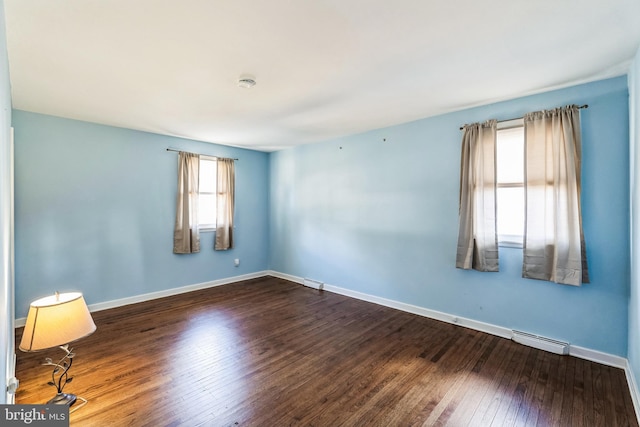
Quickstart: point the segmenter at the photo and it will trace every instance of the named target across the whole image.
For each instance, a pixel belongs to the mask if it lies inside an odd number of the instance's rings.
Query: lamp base
[[[77,398],[77,396],[73,394],[61,393],[59,393],[46,403],[49,404],[64,405],[71,406],[76,402]]]

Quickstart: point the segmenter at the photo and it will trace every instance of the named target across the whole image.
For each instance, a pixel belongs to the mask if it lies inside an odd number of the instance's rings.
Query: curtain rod
[[[518,117],[514,118],[506,119],[498,121],[498,123],[503,122],[520,119],[524,118],[522,117]],[[588,104],[583,104],[585,105],[578,106],[578,109],[585,109],[589,107]],[[460,127],[460,130],[463,130],[465,125]]]
[[[186,151],[169,148],[167,148],[166,151],[177,152],[186,152]],[[218,156],[214,156],[205,154],[201,154],[197,153],[188,152],[186,153],[193,154],[212,157],[220,157]],[[233,158],[232,160],[236,161],[240,160],[238,158]]]

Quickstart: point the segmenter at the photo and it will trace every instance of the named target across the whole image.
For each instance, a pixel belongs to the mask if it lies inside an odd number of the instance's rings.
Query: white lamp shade
[[[23,351],[35,351],[63,345],[87,336],[94,332],[96,328],[85,301],[81,293],[77,292],[59,294],[39,299],[31,303],[19,348]]]

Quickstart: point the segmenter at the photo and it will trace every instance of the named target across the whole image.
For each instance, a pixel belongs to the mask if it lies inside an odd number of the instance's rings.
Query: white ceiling
[[[621,0],[233,0],[4,0],[5,4],[13,106],[18,109],[180,137],[269,151],[387,126],[455,110],[608,77],[625,74],[640,43],[640,0]],[[238,88],[237,81],[242,74],[254,75],[258,83],[253,89]]]

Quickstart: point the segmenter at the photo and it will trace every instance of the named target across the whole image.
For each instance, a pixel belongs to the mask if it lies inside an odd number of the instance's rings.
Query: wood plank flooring
[[[498,337],[327,292],[316,291],[278,278],[267,277],[93,313],[98,331],[72,345],[76,353],[72,370],[73,381],[64,390],[87,398],[90,403],[71,414],[71,426],[523,426],[638,426],[623,370],[567,356],[560,356],[526,347]],[[48,385],[50,368],[39,365],[45,357],[57,357],[60,350],[54,349],[36,353],[17,352],[17,375],[21,382],[16,403],[45,403],[56,391]],[[16,330],[18,343],[23,330]]]

